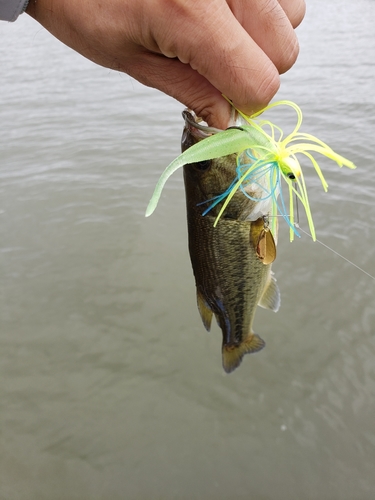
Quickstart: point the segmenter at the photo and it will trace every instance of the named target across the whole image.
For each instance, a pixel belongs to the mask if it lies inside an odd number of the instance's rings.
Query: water
[[[268,344],[260,354],[246,357],[237,372],[225,377],[221,367],[221,333],[216,325],[208,336],[196,311],[194,283],[188,257],[183,186],[180,172],[171,177],[156,213],[149,220],[142,217],[156,181],[164,167],[179,153],[182,106],[164,95],[141,86],[126,76],[95,66],[59,43],[24,14],[15,25],[0,24],[1,96],[0,122],[1,138],[1,300],[0,349],[1,371],[1,500],[231,499],[286,500],[293,499],[374,499],[375,433],[375,282],[306,236],[290,245],[286,226],[281,227],[275,271],[283,299],[279,313],[258,310],[254,328]],[[317,0],[309,5],[307,18],[299,29],[302,53],[294,69],[284,76],[279,97],[298,101],[304,112],[304,130],[317,135],[359,166],[356,172],[341,170],[328,162],[322,162],[331,189],[324,195],[314,174],[308,177],[317,237],[374,275],[375,173],[373,164],[375,100],[373,85],[375,74],[374,1],[345,2]],[[282,125],[292,124],[293,116],[284,115]]]

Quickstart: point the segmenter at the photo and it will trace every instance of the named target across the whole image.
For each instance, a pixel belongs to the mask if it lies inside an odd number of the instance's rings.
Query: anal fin
[[[206,301],[201,293],[197,287],[197,304],[198,308],[203,324],[208,332],[209,331],[210,331],[213,313]]]

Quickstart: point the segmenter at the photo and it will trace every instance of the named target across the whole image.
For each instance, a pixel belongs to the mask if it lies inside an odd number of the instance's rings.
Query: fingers
[[[212,126],[227,128],[231,106],[221,97],[222,93],[232,100],[235,106],[250,115],[267,105],[279,88],[279,74],[289,69],[294,63],[298,53],[298,43],[293,30],[304,16],[304,0],[141,0],[107,0],[105,9],[101,0],[39,0],[29,4],[28,12],[62,41],[88,58],[101,65],[126,72],[141,82],[169,94],[192,109]]]
[[[279,0],[279,3],[282,8],[287,16],[293,28],[297,28],[302,21],[305,15],[306,9],[306,5],[304,0]]]
[[[188,65],[182,63],[177,59],[166,58],[160,55],[144,52],[145,53],[135,55],[133,60],[125,66],[127,68],[117,68],[124,71],[145,85],[155,88],[176,99],[189,108],[195,111],[196,115],[201,117],[211,126],[223,129],[227,128],[231,114],[231,107],[227,101],[223,98],[220,91],[212,85],[209,81]]]
[[[271,0],[275,14],[264,14],[260,23],[263,27],[257,31],[254,37],[249,36],[247,29],[255,29],[253,25],[249,28],[247,19],[242,9],[250,4],[244,0],[236,0],[236,5],[232,5],[234,16],[226,2],[218,0],[205,0],[205,2],[190,1],[195,6],[188,16],[175,14],[174,32],[161,32],[160,23],[156,22],[152,30],[162,53],[170,56],[174,55],[208,80],[214,88],[233,100],[234,104],[246,113],[251,114],[265,106],[272,98],[279,87],[279,68],[284,70],[294,62],[297,50],[292,51],[294,56],[285,55],[283,50],[272,46],[281,45],[286,53],[291,51],[286,49],[288,43],[284,40],[295,40],[292,28],[284,12],[276,0]],[[269,3],[262,0],[253,1],[250,5]],[[280,35],[274,27],[276,17],[278,21]],[[258,18],[261,11],[260,6],[253,18]],[[175,6],[180,2],[173,2]]]
[[[304,10],[304,0],[227,0],[228,3],[220,0],[190,1],[188,10],[185,0],[175,0],[170,8],[179,7],[174,14],[173,32],[155,30],[155,39],[160,40],[159,47],[162,53],[170,57],[176,56],[211,83],[211,89],[204,84],[202,79],[195,78],[194,95],[200,95],[199,101],[191,98],[191,87],[171,89],[175,97],[185,103],[194,102],[190,106],[196,111],[200,108],[204,109],[204,92],[211,92],[206,94],[207,108],[205,113],[210,125],[218,126],[222,124],[223,114],[227,108],[218,97],[218,91],[232,99],[234,105],[246,113],[251,114],[267,105],[279,88],[279,74],[288,70],[295,62],[299,49],[298,43],[292,24],[298,24],[303,16]],[[219,120],[220,124],[214,121]]]
[[[167,24],[155,15],[150,30],[152,37],[143,43],[152,53],[143,53],[142,57],[138,54],[122,69],[143,83],[167,93],[192,109],[212,126],[227,128],[230,115],[230,107],[222,97],[222,93],[231,99],[236,107],[248,114],[252,114],[267,105],[279,88],[279,73],[284,72],[292,66],[298,54],[298,43],[293,30],[291,22],[298,22],[302,14],[294,15],[297,5],[301,4],[301,0],[283,0],[284,6],[288,11],[288,15],[277,0],[230,0],[229,7],[226,2],[216,0],[194,1],[175,0],[167,5],[171,21]],[[159,56],[154,53],[159,52],[167,57]]]
[[[239,0],[228,0],[230,8],[235,16],[260,49],[265,53],[275,66],[279,73],[283,73],[289,69],[294,63],[297,57],[299,50],[298,42],[289,18],[290,16],[294,18],[294,8],[299,0],[283,0],[289,10],[289,15],[283,9],[280,2],[275,0]]]

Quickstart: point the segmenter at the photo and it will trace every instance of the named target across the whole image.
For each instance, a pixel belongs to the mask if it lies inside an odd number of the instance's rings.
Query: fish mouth
[[[198,117],[193,111],[189,109],[185,109],[182,113],[182,115],[185,121],[185,126],[192,135],[194,137],[200,140],[208,137],[215,134],[223,131],[224,130],[213,127],[210,127],[204,122],[202,118]]]
[[[224,129],[217,128],[208,126],[206,122],[202,118],[197,116],[193,111],[187,108],[181,113],[185,121],[185,127],[191,134],[195,139],[201,140],[210,136],[218,133],[223,131]],[[231,117],[228,124],[228,128],[241,128],[241,125],[246,125],[248,124],[233,107]]]

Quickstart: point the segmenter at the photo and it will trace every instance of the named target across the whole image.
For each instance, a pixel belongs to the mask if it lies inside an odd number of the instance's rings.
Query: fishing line
[[[353,262],[348,259],[344,256],[321,241],[318,239],[314,240],[338,256],[342,259],[350,264],[369,277],[375,281],[375,277]],[[294,224],[297,228],[312,239],[313,239],[311,234],[302,229],[299,224],[299,207],[297,194],[295,194],[295,197],[297,221]]]
[[[314,240],[319,243],[326,248],[353,266],[366,275],[371,278],[375,281],[375,277],[356,264],[350,260],[324,243],[318,239]],[[295,226],[305,234],[308,236],[312,237],[312,235],[300,227],[298,223],[295,223]]]
[[[375,281],[375,277],[353,262],[320,240],[316,238],[315,241],[323,246],[342,259],[347,262],[360,271]],[[312,235],[308,232],[301,228],[299,224],[299,202],[297,194],[295,192],[295,204],[296,220],[293,225],[299,230],[308,236],[313,239]],[[276,217],[282,217],[282,215],[276,215]],[[275,217],[274,215],[269,217]]]
[[[299,206],[297,192],[295,194],[296,213],[296,217],[297,223],[296,222],[295,226],[298,226],[299,222]],[[298,190],[298,185],[297,188]]]

